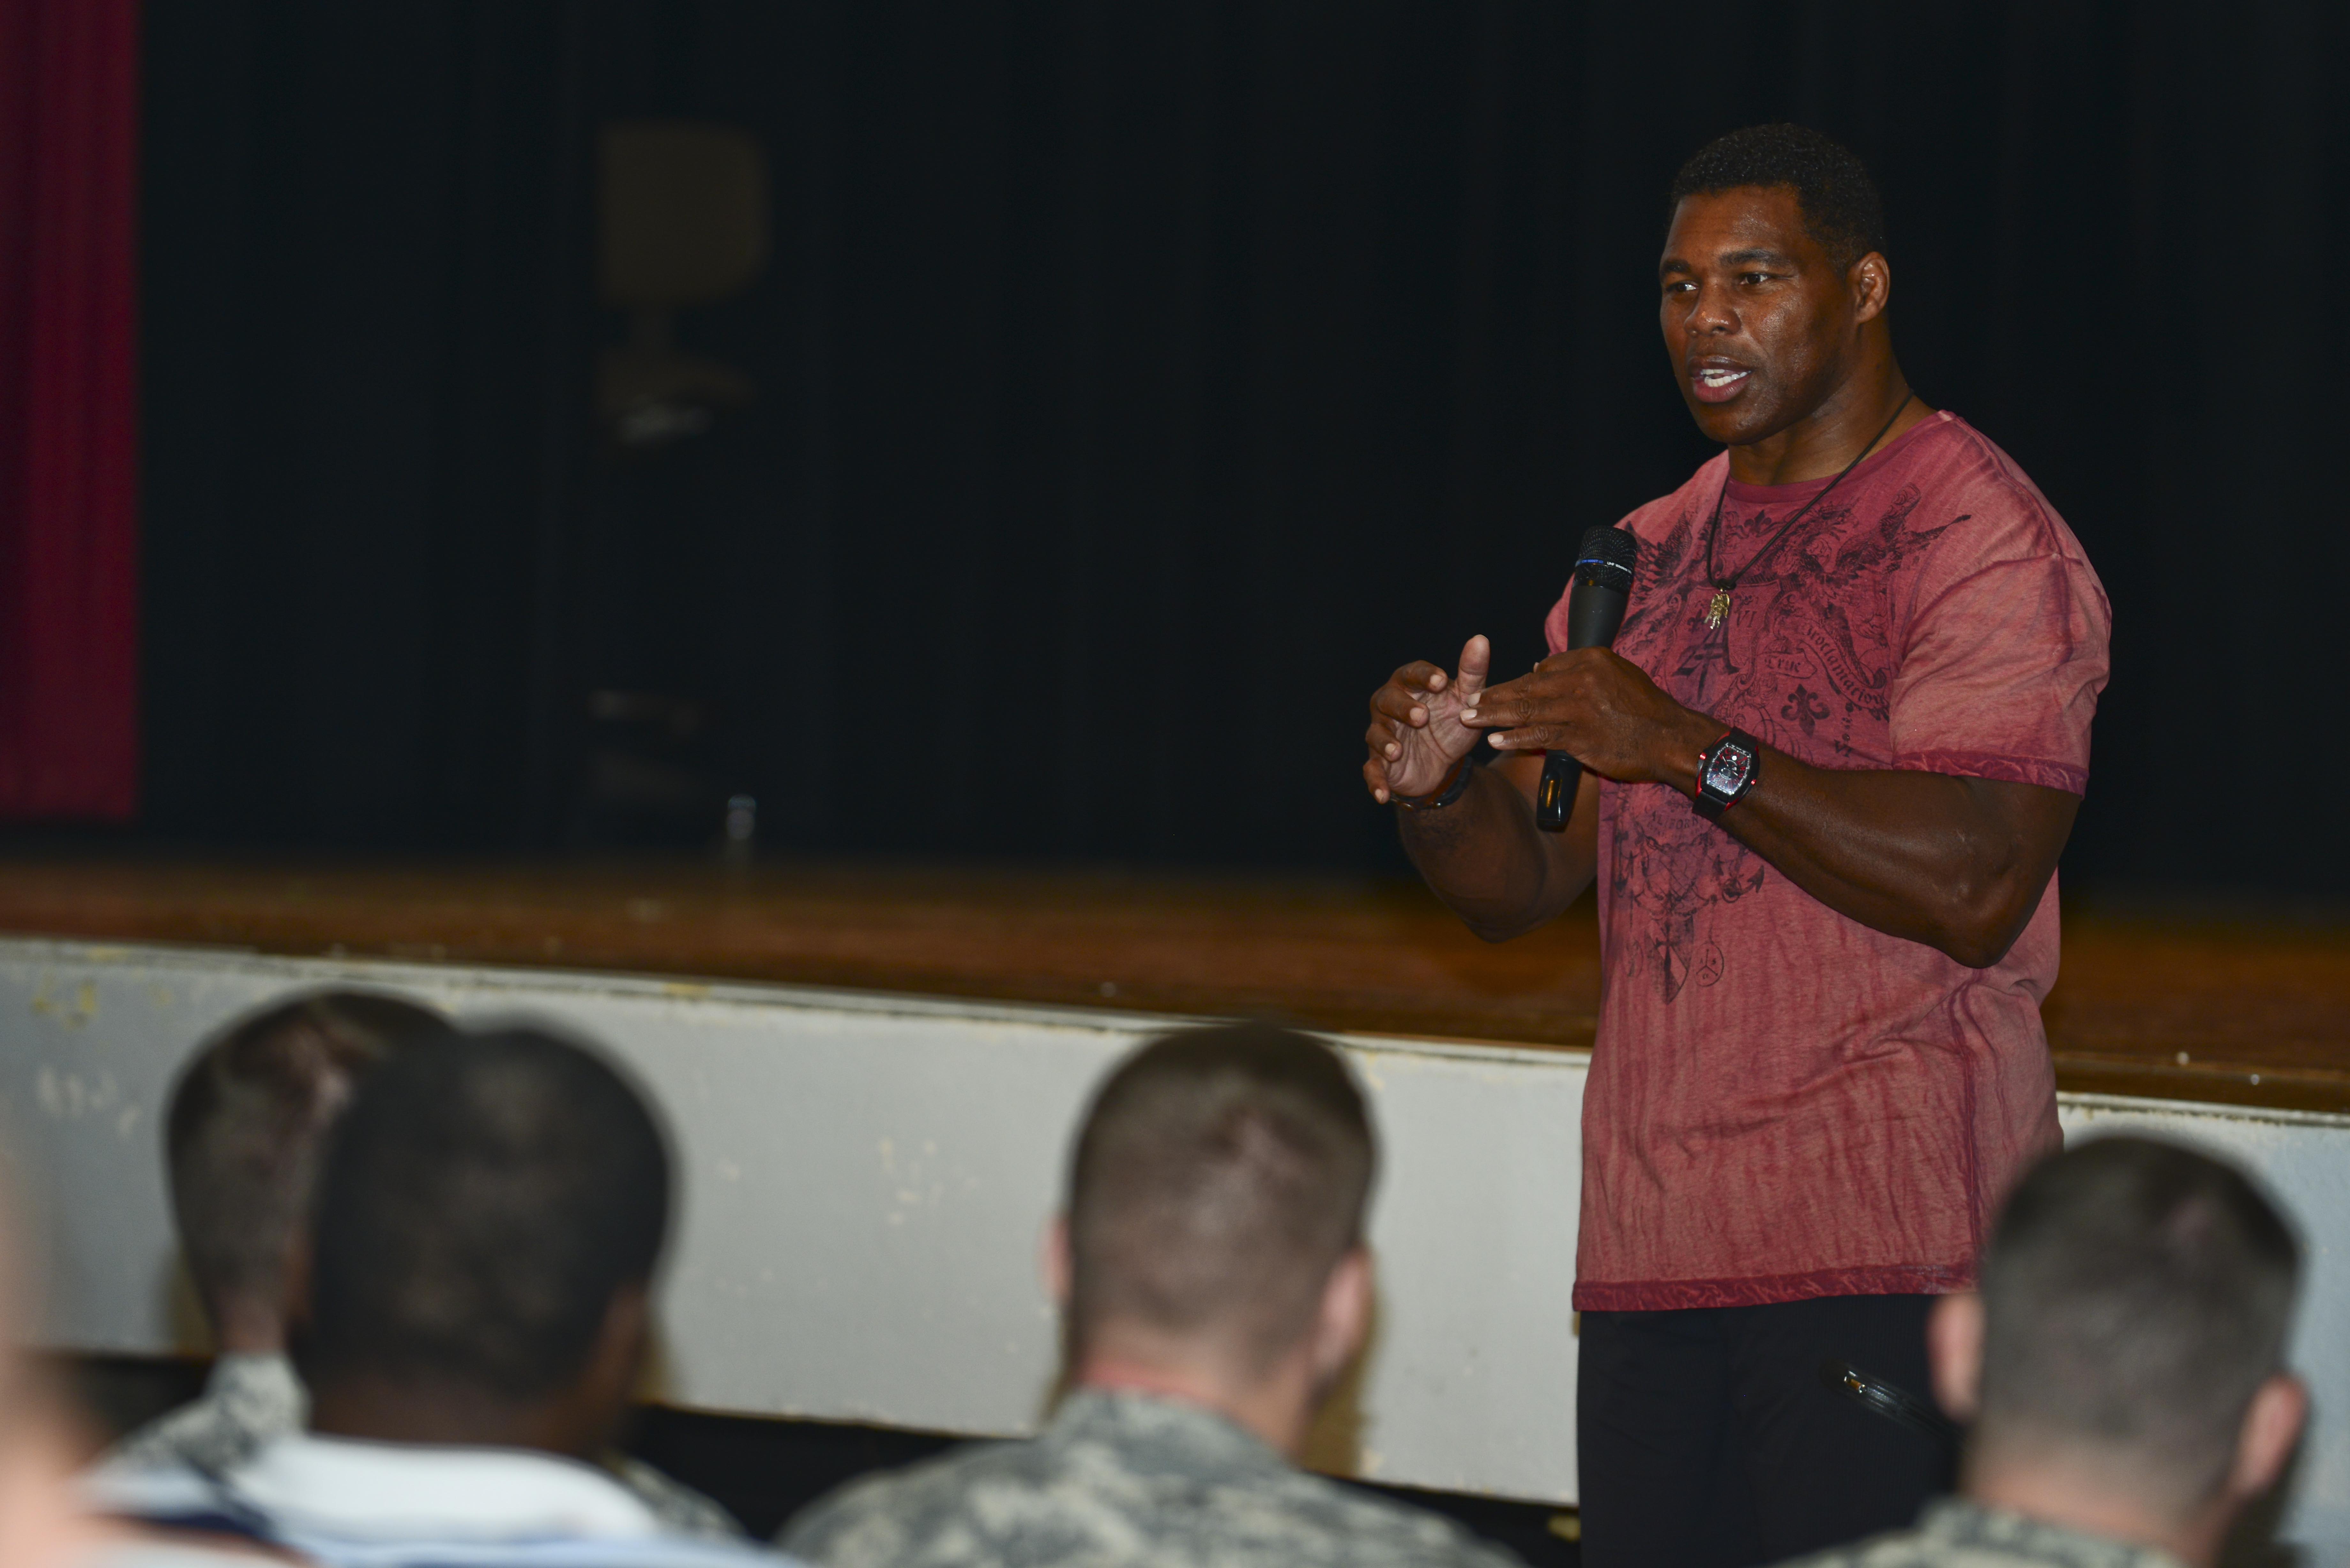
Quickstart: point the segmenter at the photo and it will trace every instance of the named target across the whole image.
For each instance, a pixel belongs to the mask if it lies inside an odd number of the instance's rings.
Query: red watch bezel
[[[1759,776],[1759,740],[1733,727],[1700,754],[1692,808],[1708,820],[1718,822],[1721,814],[1749,793]],[[1723,797],[1708,793],[1708,776],[1715,759],[1723,749],[1735,743],[1747,758],[1747,768],[1735,791]]]

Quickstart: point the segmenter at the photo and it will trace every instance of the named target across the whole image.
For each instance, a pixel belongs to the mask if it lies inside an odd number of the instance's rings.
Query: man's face
[[[1789,187],[1743,187],[1686,198],[1677,206],[1660,264],[1660,323],[1683,397],[1704,434],[1724,444],[1747,445],[1777,433],[1814,411],[1846,377],[1860,322],[1877,311],[1803,226],[1795,192]]]

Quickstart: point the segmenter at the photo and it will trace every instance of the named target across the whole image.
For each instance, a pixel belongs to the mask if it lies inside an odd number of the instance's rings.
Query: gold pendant
[[[1707,610],[1706,622],[1709,628],[1719,628],[1731,608],[1731,594],[1727,588],[1717,588],[1711,600]]]

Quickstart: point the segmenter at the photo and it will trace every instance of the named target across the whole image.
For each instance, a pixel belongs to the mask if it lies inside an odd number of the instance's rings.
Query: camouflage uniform
[[[301,1430],[307,1418],[308,1396],[288,1359],[282,1355],[247,1354],[218,1356],[200,1398],[161,1417],[120,1440],[100,1461],[109,1469],[121,1471],[187,1468],[217,1476],[241,1466],[274,1438]],[[632,1458],[614,1453],[606,1460],[607,1470],[671,1532],[702,1538],[739,1541],[743,1532],[732,1515],[714,1501]]]
[[[2123,1542],[1989,1509],[1963,1500],[1944,1499],[1929,1506],[1913,1530],[1887,1534],[1802,1559],[1784,1568],[2183,1568],[2177,1558],[2152,1548]]]
[[[1357,1568],[1520,1568],[1516,1559],[1442,1519],[1299,1470],[1240,1428],[1200,1407],[1139,1395],[1087,1390],[1071,1396],[1045,1432],[1033,1441],[977,1445],[907,1470],[855,1481],[794,1520],[779,1542],[786,1552],[821,1568],[1041,1568],[1113,1563],[1186,1568],[1301,1568],[1344,1563]]]

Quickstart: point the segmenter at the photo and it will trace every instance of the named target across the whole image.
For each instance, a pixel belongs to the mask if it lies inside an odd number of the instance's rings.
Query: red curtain
[[[136,310],[137,0],[0,0],[0,817],[126,819],[135,811],[138,762]]]

